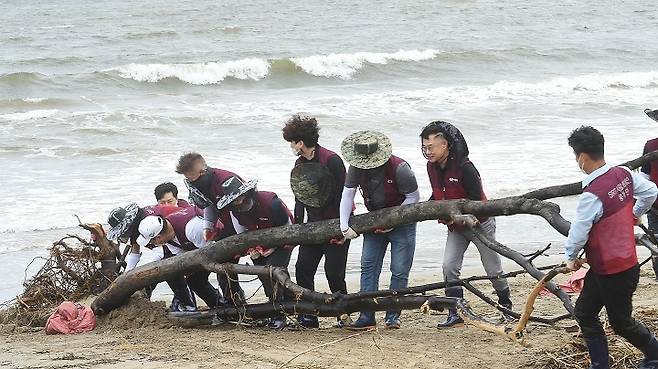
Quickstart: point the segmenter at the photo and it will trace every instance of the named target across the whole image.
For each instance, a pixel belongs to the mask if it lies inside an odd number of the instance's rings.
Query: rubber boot
[[[457,313],[456,309],[450,308],[448,311],[448,316],[445,322],[438,323],[437,328],[449,328],[462,325],[464,321]],[[461,287],[452,287],[445,290],[446,297],[463,298],[463,291]]]
[[[358,319],[347,327],[350,330],[365,330],[376,327],[375,315],[375,311],[361,311]]]
[[[658,341],[655,336],[652,335],[650,341],[643,347],[639,349],[645,354],[645,358],[639,368],[640,369],[658,369]]]
[[[585,338],[586,344],[589,352],[591,363],[588,369],[609,369],[608,345],[607,336],[596,336],[598,337]]]
[[[498,304],[510,310],[512,310],[513,306],[510,296],[510,291],[509,287],[501,291],[496,291],[496,295],[498,296]],[[502,313],[502,315],[503,321],[507,322],[515,319],[511,316],[504,313]]]

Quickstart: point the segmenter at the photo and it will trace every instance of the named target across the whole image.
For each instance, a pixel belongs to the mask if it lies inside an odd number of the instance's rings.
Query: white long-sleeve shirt
[[[594,223],[598,222],[601,218],[603,214],[603,204],[597,196],[588,192],[583,192],[580,196],[576,211],[575,219],[571,223],[571,225],[565,246],[565,252],[567,260],[575,260],[589,239],[589,233]],[[632,179],[634,196],[637,200],[633,208],[633,214],[637,219],[650,210],[658,195],[658,189],[654,183],[648,180],[642,175],[632,171],[625,167],[621,167],[630,172]],[[593,180],[606,173],[612,168],[610,165],[606,164],[585,177],[581,184],[583,188],[589,185]]]

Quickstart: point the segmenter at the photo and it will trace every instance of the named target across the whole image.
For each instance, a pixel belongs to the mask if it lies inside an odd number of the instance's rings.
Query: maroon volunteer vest
[[[210,199],[216,204],[223,195],[222,184],[231,177],[235,177],[241,180],[241,177],[231,171],[215,168],[209,168],[213,171],[215,179],[212,183],[211,187],[211,191],[214,197]],[[230,215],[230,211],[227,207],[219,211],[219,219],[224,224],[224,228],[219,238],[224,238],[236,234],[232,222]]]
[[[191,208],[183,208],[176,212],[172,213],[164,218],[171,223],[178,241],[178,245],[172,240],[167,243],[181,248],[187,251],[198,249],[186,236],[185,229],[188,222],[199,216],[194,209],[190,207]]]
[[[334,152],[318,145],[317,144],[315,151],[314,157],[311,161],[307,161],[301,157],[296,160],[295,166],[301,163],[308,162],[317,162],[326,167],[329,159],[334,156],[338,155]],[[334,201],[326,204],[320,211],[321,216],[318,218],[313,217],[314,219],[309,218],[309,221],[314,221],[321,220],[339,218],[339,205]],[[345,173],[343,173],[343,183],[344,181]],[[311,211],[315,212],[315,210],[311,210]]]
[[[427,170],[431,185],[434,200],[441,200],[464,199],[467,195],[463,181],[463,173],[462,166],[468,163],[472,163],[465,157],[460,164],[453,162],[449,163],[445,169],[441,170],[438,163],[427,162]],[[449,230],[462,229],[463,227],[448,225]],[[487,198],[481,186],[481,198],[484,202]],[[477,217],[482,222],[486,221],[488,218]],[[439,223],[445,223],[444,221],[438,220]]]
[[[274,227],[271,220],[272,216],[271,210],[272,206],[272,201],[278,197],[275,193],[266,191],[258,191],[254,193],[256,202],[254,205],[254,209],[248,212],[233,212],[233,216],[238,220],[241,225],[251,231],[253,230],[264,229]],[[291,222],[293,218],[292,214],[283,202],[281,202],[288,215]]]
[[[404,160],[396,156],[392,155],[391,156],[385,165],[385,171],[383,180],[384,184],[385,205],[382,207],[377,207],[367,200],[370,199],[370,191],[375,190],[368,187],[369,179],[365,171],[362,174],[359,183],[365,203],[366,208],[370,211],[401,205],[405,199],[405,195],[400,193],[396,180],[396,171],[399,165],[405,162]]]
[[[588,241],[585,247],[586,256],[593,272],[603,275],[615,274],[629,269],[637,264],[636,246],[634,236],[634,217],[632,211],[634,203],[633,196],[633,183],[631,175],[628,171],[620,167],[612,167],[609,171],[593,180],[584,190],[595,195],[603,203],[603,213],[601,219],[593,225],[590,231]]]
[[[182,208],[191,207],[192,205],[187,202],[188,201],[182,199],[178,199],[177,202],[177,206]]]
[[[658,185],[658,160],[650,161],[650,180]],[[647,141],[645,145],[644,152],[647,153],[658,150],[658,138]],[[658,208],[658,198],[653,205],[654,208]]]

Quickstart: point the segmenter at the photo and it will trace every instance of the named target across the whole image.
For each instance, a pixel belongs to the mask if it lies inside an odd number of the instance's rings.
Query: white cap
[[[146,216],[140,223],[138,229],[140,234],[136,240],[137,244],[141,247],[145,247],[153,238],[159,235],[162,231],[164,227],[164,222],[162,218],[158,216]]]

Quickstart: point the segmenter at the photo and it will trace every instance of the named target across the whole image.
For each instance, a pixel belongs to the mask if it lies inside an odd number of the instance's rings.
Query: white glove
[[[347,239],[353,239],[358,237],[360,235],[354,231],[351,227],[349,227],[345,230],[342,230],[342,232],[343,236]]]
[[[142,254],[141,253],[137,253],[137,254],[131,252],[127,255],[125,260],[126,264],[125,272],[134,269],[140,260]]]

